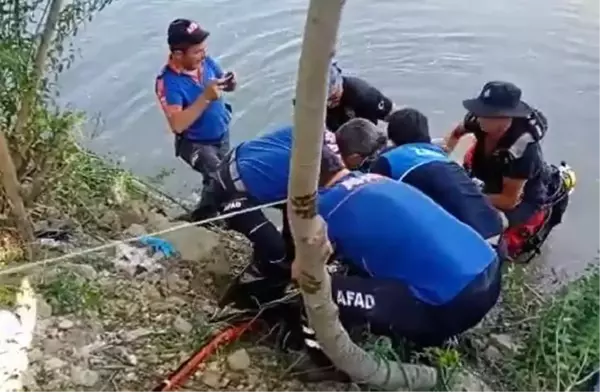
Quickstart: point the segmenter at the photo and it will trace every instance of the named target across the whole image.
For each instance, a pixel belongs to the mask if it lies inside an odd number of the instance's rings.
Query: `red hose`
[[[195,372],[200,364],[213,354],[219,347],[237,339],[247,330],[251,327],[252,321],[229,327],[222,331],[181,365],[159,385],[151,391],[172,391],[188,380]]]

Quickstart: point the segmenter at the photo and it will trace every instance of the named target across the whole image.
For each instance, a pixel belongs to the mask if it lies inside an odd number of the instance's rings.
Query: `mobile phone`
[[[224,80],[227,82],[233,79],[234,75],[233,72],[230,71],[226,73],[224,77]]]

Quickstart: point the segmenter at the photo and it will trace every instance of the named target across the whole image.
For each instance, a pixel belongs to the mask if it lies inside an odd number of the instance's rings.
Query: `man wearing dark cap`
[[[179,156],[193,168],[203,175],[203,196],[201,204],[210,210],[211,206],[209,181],[223,157],[229,149],[229,125],[231,118],[231,109],[221,96],[221,91],[233,91],[237,83],[233,72],[224,73],[218,63],[208,55],[206,42],[209,32],[203,29],[195,22],[185,19],[176,19],[168,26],[168,42],[170,53],[168,62],[156,79],[156,93],[163,111],[175,136],[175,155]]]
[[[368,120],[375,124],[379,121],[387,121],[388,116],[394,111],[395,106],[392,100],[386,96],[379,90],[361,78],[343,75],[341,70],[335,61],[332,61],[329,71],[329,88],[326,117],[326,124],[328,129],[334,132],[343,124],[353,118],[363,118]]]
[[[456,218],[472,228],[493,245],[497,246],[503,229],[501,216],[491,204],[461,166],[449,158],[443,149],[431,143],[427,117],[417,110],[410,108],[404,108],[391,115],[388,124],[388,136],[394,146],[378,156],[370,167],[371,171],[411,185],[423,192]],[[378,148],[380,131],[370,122],[358,119],[354,119],[343,125],[337,132],[337,139],[341,154],[346,163],[358,162],[362,159],[369,159],[369,152]]]
[[[546,185],[548,171],[539,142],[547,132],[547,121],[543,114],[521,100],[521,90],[513,83],[498,81],[493,81],[485,84],[479,96],[475,98],[464,100],[463,105],[468,112],[464,120],[450,134],[446,139],[446,150],[451,153],[460,138],[470,132],[476,137],[470,168],[472,175],[484,183],[483,190],[493,205],[504,213],[511,227],[527,222],[541,207],[545,202],[547,190]]]

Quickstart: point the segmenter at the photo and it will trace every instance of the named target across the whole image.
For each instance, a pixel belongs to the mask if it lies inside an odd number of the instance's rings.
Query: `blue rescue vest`
[[[391,171],[391,176],[393,179],[402,180],[409,172],[418,167],[434,161],[447,162],[451,161],[444,150],[440,147],[429,143],[413,143],[395,147],[381,155],[388,161]]]
[[[411,186],[379,175],[354,172],[330,188],[321,190],[319,198],[319,213],[327,221],[328,234],[341,259],[350,261],[363,271],[375,278],[397,279],[410,287],[416,297],[429,304],[441,305],[450,301],[496,259],[496,252],[472,229],[452,216],[428,197]]]

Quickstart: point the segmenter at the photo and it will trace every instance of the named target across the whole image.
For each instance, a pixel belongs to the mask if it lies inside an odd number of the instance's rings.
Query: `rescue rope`
[[[122,240],[115,241],[94,247],[80,250],[75,252],[56,257],[28,263],[12,267],[7,267],[0,270],[0,276],[13,274],[18,272],[22,272],[40,266],[44,267],[50,264],[71,259],[93,253],[106,250],[120,245],[139,241],[148,236],[156,236],[176,231],[190,227],[198,226],[227,219],[235,216],[262,209],[273,207],[284,204],[288,199],[267,203],[232,212],[195,222],[190,222],[154,232],[134,237],[127,238]]]

